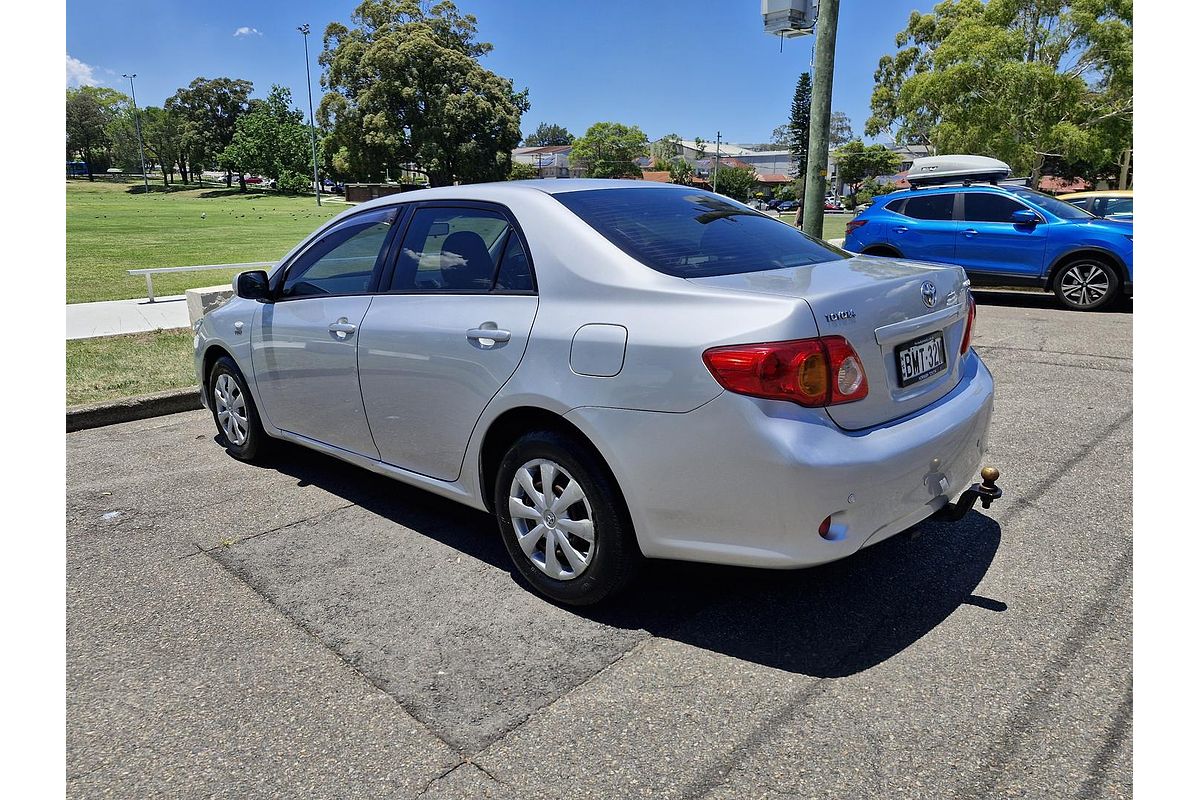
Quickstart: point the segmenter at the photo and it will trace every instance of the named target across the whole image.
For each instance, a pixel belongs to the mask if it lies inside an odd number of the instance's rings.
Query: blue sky
[[[639,125],[652,139],[672,131],[686,138],[700,137],[746,143],[766,141],[773,127],[786,121],[796,78],[810,65],[812,37],[784,41],[763,34],[758,0],[459,0],[459,8],[478,17],[479,38],[496,46],[483,64],[529,91],[531,106],[521,126],[527,134],[541,121],[557,122],[579,135],[594,121],[610,120]],[[138,103],[158,105],[197,76],[246,78],[254,82],[256,95],[265,95],[273,82],[290,87],[297,105],[305,105],[303,44],[295,26],[310,22],[315,103],[320,100],[316,59],[325,25],[336,19],[347,23],[357,0],[305,0],[249,2],[154,0],[67,0],[68,81],[88,80],[129,91],[121,73],[136,72]],[[844,0],[841,7],[833,107],[848,114],[858,134],[869,112],[874,69],[881,54],[894,51],[894,38],[912,10],[929,11],[935,0]]]

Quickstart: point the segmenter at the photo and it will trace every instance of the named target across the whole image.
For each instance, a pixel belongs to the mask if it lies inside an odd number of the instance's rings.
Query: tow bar
[[[962,519],[973,507],[977,499],[981,502],[984,509],[988,509],[992,502],[1002,497],[1002,489],[995,484],[1000,474],[997,468],[989,466],[981,470],[982,483],[975,483],[965,490],[955,502],[946,504],[935,514],[933,518],[940,521],[957,521]]]

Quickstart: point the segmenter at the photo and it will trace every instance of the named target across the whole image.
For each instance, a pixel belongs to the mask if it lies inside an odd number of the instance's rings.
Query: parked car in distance
[[[1133,294],[1132,225],[1099,218],[1071,204],[1020,185],[959,182],[905,190],[874,198],[872,204],[848,223],[844,247],[851,252],[961,265],[974,285],[1030,286],[1053,292],[1065,307],[1076,310],[1097,310],[1109,304],[1119,293]]]
[[[195,327],[195,369],[222,443],[236,459],[257,459],[275,439],[288,440],[494,514],[505,545],[522,579],[549,598],[571,604],[597,603],[627,585],[645,556],[772,568],[804,567],[843,558],[938,514],[957,519],[986,488],[968,488],[985,454],[992,411],[993,378],[971,346],[974,306],[962,268],[851,255],[725,197],[697,189],[639,181],[563,179],[444,187],[379,198],[343,212],[305,239],[271,270],[239,273],[232,301],[203,315]]]
[[[795,200],[783,200],[774,209],[782,212],[788,212],[797,211],[800,207],[800,203]]]
[[[1076,206],[1096,216],[1121,221],[1133,222],[1133,190],[1097,190],[1057,195],[1058,199]]]

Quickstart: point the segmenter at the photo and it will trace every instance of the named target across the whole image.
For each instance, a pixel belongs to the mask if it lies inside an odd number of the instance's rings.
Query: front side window
[[[904,210],[905,215],[914,219],[948,221],[953,219],[954,194],[949,193],[941,194],[922,194],[910,196]]]
[[[1127,214],[1133,214],[1133,197],[1114,197],[1107,199],[1107,203],[1102,215]]]
[[[786,268],[844,259],[849,256],[828,244],[812,239],[791,226],[715,194],[692,189],[622,188],[583,190],[553,194],[555,198],[606,239],[647,267],[679,278],[704,277]]]
[[[392,208],[359,215],[339,225],[307,249],[288,269],[280,294],[282,298],[320,295],[363,293],[369,291],[372,279],[380,253],[398,213],[398,209]]]
[[[1019,188],[1012,190],[1014,194],[1062,219],[1091,219],[1094,215],[1071,204],[1046,194],[1026,188]]]
[[[496,269],[504,252],[511,226],[503,215],[493,211],[471,208],[418,208],[405,236],[389,291],[397,292],[488,292],[492,288]]]
[[[992,192],[969,192],[964,194],[964,220],[978,222],[1012,222],[1012,216],[1014,212],[1029,209],[1011,198]]]

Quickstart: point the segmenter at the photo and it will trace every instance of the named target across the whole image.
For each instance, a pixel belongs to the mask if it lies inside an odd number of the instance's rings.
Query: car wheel
[[[227,356],[222,356],[214,365],[210,372],[208,394],[214,420],[218,428],[220,440],[229,454],[240,460],[251,461],[263,455],[268,448],[269,440],[263,429],[253,400],[244,377],[233,360]]]
[[[1085,258],[1070,262],[1056,274],[1053,284],[1053,289],[1060,303],[1072,310],[1089,311],[1101,309],[1110,303],[1119,292],[1119,280],[1114,269],[1106,263],[1097,259]]]
[[[508,451],[500,464],[495,484],[494,505],[503,541],[519,573],[536,591],[557,602],[579,606],[596,604],[624,589],[636,573],[642,558],[624,502],[609,472],[595,455],[568,437],[548,430],[523,435]]]
[[[898,257],[898,253],[891,248],[876,246],[865,248],[862,252],[863,255],[886,257]]]

